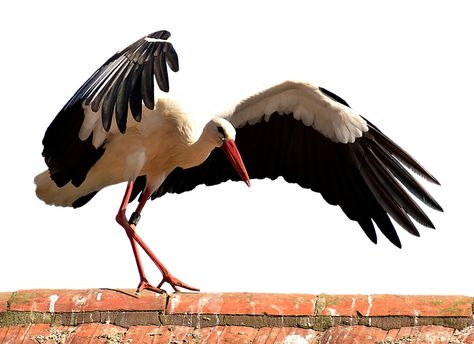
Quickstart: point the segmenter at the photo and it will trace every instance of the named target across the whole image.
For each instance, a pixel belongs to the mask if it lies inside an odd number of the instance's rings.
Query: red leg
[[[190,286],[184,283],[173,276],[153,253],[138,235],[135,230],[135,224],[130,224],[126,217],[126,209],[130,199],[131,193],[133,189],[133,181],[129,181],[127,188],[118,213],[115,220],[124,228],[130,240],[140,276],[140,282],[137,291],[144,289],[147,289],[158,292],[164,292],[160,288],[165,282],[169,283],[174,290],[178,291],[177,287],[184,288],[190,290],[199,291],[199,289]],[[137,247],[137,242],[155,264],[161,272],[164,277],[157,287],[152,286],[146,279]],[[134,216],[139,216],[151,194],[149,189],[146,187],[140,198],[139,203],[134,213]]]
[[[137,291],[144,289],[149,289],[158,292],[163,292],[161,289],[153,287],[148,281],[145,275],[143,267],[141,261],[139,253],[138,248],[135,241],[123,224],[125,221],[128,225],[128,221],[126,221],[126,209],[130,199],[131,193],[133,189],[133,181],[130,181],[127,186],[127,188],[123,199],[118,213],[116,217],[117,222],[122,225],[125,229],[127,235],[130,241],[138,270],[140,278],[140,282],[138,286]],[[129,225],[133,231],[135,229],[135,225]],[[125,218],[125,220],[122,219]]]

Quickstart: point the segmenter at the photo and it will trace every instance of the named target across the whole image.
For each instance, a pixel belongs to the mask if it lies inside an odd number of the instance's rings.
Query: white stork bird
[[[350,108],[344,100],[323,88],[299,82],[284,82],[242,101],[233,110],[212,119],[202,128],[195,128],[176,103],[160,98],[154,103],[153,74],[161,91],[168,91],[167,64],[173,72],[178,70],[178,58],[173,46],[167,40],[170,34],[166,31],[158,31],[143,38],[114,55],[99,68],[66,104],[48,128],[43,139],[43,153],[48,169],[35,178],[37,196],[49,205],[83,207],[100,189],[113,184],[128,182],[125,194],[116,217],[117,222],[124,228],[130,240],[140,276],[138,290],[147,289],[159,291],[165,281],[175,288],[197,290],[174,277],[156,257],[135,231],[142,210],[149,198],[154,199],[170,192],[177,193],[188,191],[200,184],[213,185],[229,180],[243,180],[250,186],[249,178],[269,178],[273,180],[281,176],[287,181],[320,193],[329,204],[340,206],[349,219],[357,221],[371,241],[378,242],[374,224],[395,246],[402,246],[389,216],[412,235],[420,236],[411,218],[425,226],[434,228],[433,224],[409,193],[436,210],[443,211],[440,206],[409,172],[408,168],[431,182],[439,184],[437,180],[407,153],[370,122]],[[155,287],[148,282],[140,260],[137,243],[163,273],[163,280]],[[128,204],[140,194],[138,206],[127,221],[126,213]]]

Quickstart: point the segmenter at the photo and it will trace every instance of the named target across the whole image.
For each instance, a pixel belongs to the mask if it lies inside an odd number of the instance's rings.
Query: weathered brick
[[[150,344],[153,343],[154,337],[159,335],[160,330],[165,327],[153,326],[132,326],[128,328],[125,337],[124,335],[123,342],[125,343],[129,342],[134,343]]]
[[[399,330],[397,327],[396,329],[392,329],[388,331],[386,336],[384,340],[387,342],[394,342],[396,339],[398,335]]]
[[[48,340],[51,333],[50,330],[50,326],[47,324],[32,324],[28,326],[28,330],[24,333],[24,342],[27,343],[39,343],[44,342]]]
[[[10,292],[0,292],[0,312],[3,312],[7,310],[8,308],[8,302],[12,296],[14,294]]]
[[[147,310],[164,311],[166,300],[166,295],[146,291],[142,292],[140,296],[135,295],[134,290],[106,290],[100,289],[78,290],[65,290],[44,289],[40,290],[21,290],[16,293],[11,300],[10,310],[15,311],[60,312],[82,312],[102,310],[106,311],[123,310]]]
[[[387,331],[378,328],[362,326],[339,326],[328,329],[324,334],[321,339],[321,344],[341,344],[374,343],[383,341],[387,335]]]
[[[440,326],[423,326],[419,328],[419,332],[417,338],[417,343],[422,344],[426,343],[427,344],[439,344],[448,343],[454,333],[454,329]]]
[[[226,343],[239,344],[252,343],[258,331],[255,328],[239,326],[226,326],[221,334],[219,339],[219,343]]]
[[[263,344],[267,343],[267,340],[270,334],[274,328],[270,327],[263,327],[259,329],[258,329],[257,333],[253,341],[253,344]]]
[[[22,343],[25,339],[29,329],[31,327],[31,323],[30,325],[14,326],[9,327],[3,339],[2,343]]]
[[[472,312],[472,308],[473,298],[461,296],[412,296],[390,295],[332,295],[320,294],[317,300],[317,310],[319,315],[340,316],[388,316],[392,315],[399,316],[405,315],[412,316],[469,316]]]
[[[219,339],[225,328],[225,326],[216,326],[214,327],[210,327],[199,329],[198,329],[194,332],[197,334],[197,338],[199,339],[201,343],[217,343]]]
[[[9,329],[9,327],[0,327],[0,343],[4,343],[5,342],[4,339]]]
[[[304,294],[299,295],[291,294],[271,294],[237,293],[211,294],[213,293],[178,293],[170,295],[167,312],[171,314],[184,313],[209,314],[236,314],[259,315],[263,314],[272,315],[313,315],[315,311],[315,296]]]
[[[368,309],[367,310],[368,315],[373,316],[401,315],[420,316],[468,316],[472,314],[472,297],[448,296],[410,296],[388,295],[373,295]]]
[[[31,290],[0,294],[3,309],[0,313],[0,342],[40,342],[103,343],[107,342],[178,343],[204,343],[208,342],[229,343],[381,343],[401,342],[432,343],[462,342],[474,344],[474,323],[472,313],[473,298],[453,296],[341,295],[293,295],[236,293],[214,294],[192,294],[178,293],[167,296],[148,292],[136,297],[133,291],[123,291],[90,289],[86,290]]]
[[[413,327],[403,327],[401,328],[400,328],[395,339],[396,340],[400,341],[405,340],[413,340],[415,339],[418,332],[418,330]]]
[[[78,326],[74,338],[73,342],[86,343],[90,343],[121,342],[127,330],[118,326],[107,324],[94,323],[92,324],[85,324]]]
[[[366,311],[368,307],[367,297],[362,295],[335,295],[319,294],[317,300],[317,315],[338,316],[349,316],[366,315]]]
[[[469,334],[464,340],[464,344],[474,344],[474,330],[473,333]]]
[[[295,327],[290,328],[286,327],[280,329],[278,334],[274,340],[274,342],[281,343],[311,343],[319,337],[318,332],[308,329],[303,329]]]

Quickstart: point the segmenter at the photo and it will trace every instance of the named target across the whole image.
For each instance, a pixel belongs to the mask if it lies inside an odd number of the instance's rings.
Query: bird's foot
[[[158,287],[156,287],[152,285],[145,279],[141,279],[136,291],[136,294],[141,294],[139,293],[143,290],[147,290],[158,293],[163,294],[161,293],[166,293],[166,291]]]
[[[168,274],[164,276],[162,280],[157,287],[150,284],[146,278],[142,278],[136,290],[136,294],[140,294],[141,290],[147,290],[158,293],[163,294],[161,293],[166,293],[166,290],[162,289],[161,288],[164,283],[168,283],[172,287],[174,291],[182,291],[177,288],[186,289],[192,291],[199,291],[199,289],[191,286],[183,282],[176,278],[172,275],[168,273]]]
[[[172,287],[174,291],[180,291],[178,287],[192,291],[196,291],[199,292],[200,290],[185,283],[176,278],[172,275],[169,273],[165,273],[162,280],[158,285],[158,289],[160,289],[163,284],[167,283]]]

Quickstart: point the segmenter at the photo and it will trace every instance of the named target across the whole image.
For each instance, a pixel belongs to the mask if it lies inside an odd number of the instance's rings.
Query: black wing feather
[[[409,216],[429,227],[433,227],[431,221],[396,180],[408,185],[424,198],[427,192],[419,189],[413,178],[407,177],[400,169],[409,175],[401,165],[394,163],[396,157],[403,155],[406,159],[407,154],[397,146],[394,153],[390,151],[395,146],[386,140],[376,140],[371,129],[351,144],[334,143],[312,128],[293,118],[292,114],[282,115],[274,112],[267,121],[262,121],[254,125],[246,125],[237,129],[236,142],[250,177],[254,179],[268,178],[273,179],[282,176],[285,180],[320,193],[328,203],[338,205],[351,220],[357,221],[371,241],[377,243],[377,238],[374,223],[395,246],[401,247],[401,242],[388,214],[411,234],[419,236],[419,233]],[[168,193],[180,193],[191,190],[200,184],[215,185],[228,180],[239,180],[240,178],[220,150],[215,149],[204,163],[199,166],[184,170],[176,169],[167,178],[156,192],[152,195],[152,199]],[[134,195],[138,195],[144,188],[146,183],[135,184]],[[419,165],[419,171],[426,171]]]
[[[129,65],[125,64],[121,64],[117,69],[110,86],[102,102],[102,121],[104,129],[107,131],[109,130],[111,125],[114,107],[117,101],[117,95],[119,87],[123,84],[126,84],[126,80],[124,83],[124,78],[127,74],[126,72]],[[122,133],[126,132],[125,131],[125,127],[119,128]],[[119,120],[116,115],[117,124]],[[124,121],[121,118],[120,121]]]
[[[378,157],[369,149],[367,149],[367,154],[365,159],[371,169],[375,174],[377,178],[384,186],[387,190],[391,198],[409,215],[423,225],[427,227],[434,228],[434,225],[423,211],[397,182],[390,173],[387,168],[385,168]]]
[[[419,234],[416,228],[410,220],[406,212],[396,202],[385,187],[382,180],[378,178],[376,173],[372,170],[372,166],[363,158],[361,166],[361,175],[378,202],[389,215],[406,230],[412,234],[419,236]]]
[[[140,71],[134,74],[133,73],[131,85],[130,104],[130,108],[132,115],[135,120],[140,121],[142,114],[142,101],[141,84],[139,81],[139,77],[143,68],[143,65],[136,65],[135,67]]]
[[[149,60],[144,63],[143,72],[141,76],[141,91],[143,98],[143,104],[150,109],[154,109],[154,104],[153,69],[153,60]]]
[[[117,93],[115,106],[116,120],[117,126],[121,133],[125,133],[128,113],[128,104],[131,100],[130,93],[131,95],[132,78],[131,74],[136,65],[129,65],[123,73],[122,79],[124,80],[117,85]]]
[[[84,115],[81,103],[77,103],[70,107],[67,112],[61,111],[49,126],[43,139],[43,143],[44,147],[43,154],[46,163],[49,169],[52,180],[56,183],[58,187],[62,187],[72,180],[73,185],[78,186],[83,182],[89,170],[102,155],[105,150],[102,146],[97,149],[92,145],[92,135],[86,141],[81,141],[76,133],[74,136],[69,133],[73,132],[78,133],[82,124]]]
[[[164,52],[162,52],[162,47],[158,45],[157,49],[157,53],[156,51],[157,56],[154,60],[154,66],[153,66],[155,78],[158,85],[159,85],[160,89],[168,91],[169,90],[169,86],[167,69],[166,56]]]
[[[384,134],[375,126],[364,118],[367,122],[370,129],[370,134],[373,135],[373,140],[379,143],[389,151],[406,166],[419,175],[431,182],[440,185],[439,181],[422,166],[412,157],[398,145],[389,138]]]
[[[170,43],[169,45],[165,45],[163,51],[165,55],[167,64],[169,67],[173,72],[177,72],[179,69],[178,56],[174,48]]]
[[[178,57],[171,43],[165,41],[171,34],[166,31],[158,31],[138,40],[126,48],[110,57],[75,93],[58,114],[46,131],[43,141],[43,154],[52,178],[59,187],[63,186],[71,181],[75,186],[79,186],[84,180],[89,170],[102,155],[105,149],[104,145],[96,149],[92,144],[92,134],[84,141],[80,140],[78,136],[84,117],[83,103],[90,106],[101,118],[104,129],[109,131],[115,113],[115,119],[120,132],[124,133],[126,129],[128,109],[129,105],[133,118],[138,121],[141,119],[142,101],[151,110],[154,106],[154,98],[153,65],[160,67],[160,81],[158,85],[164,92],[169,90],[168,75],[166,71],[167,65],[174,71],[179,70]],[[84,205],[90,198],[84,198],[78,205]]]
[[[110,58],[86,81],[66,104],[63,109],[63,111],[78,102],[85,102],[86,105],[90,104],[94,111],[98,111],[104,102],[108,104],[103,120],[105,124],[111,123],[112,119],[106,117],[111,117],[110,109],[115,107],[118,102],[121,102],[123,110],[123,103],[128,103],[137,78],[144,80],[143,88],[139,97],[140,104],[143,100],[147,107],[151,109],[154,107],[153,90],[153,63],[161,63],[160,69],[166,69],[166,59],[169,58],[172,62],[169,64],[173,71],[177,71],[179,68],[178,57],[171,43],[163,41],[153,41],[149,39],[155,39],[166,40],[171,34],[167,31],[161,30],[140,39],[121,51],[115,54]],[[130,83],[131,87],[123,92],[117,92],[121,82]],[[168,91],[169,87],[165,88],[160,87],[165,83],[168,84],[167,74],[163,74],[166,78],[159,87],[163,91]],[[138,68],[144,65],[148,68]],[[140,118],[137,114],[134,118]],[[128,80],[132,77],[132,81]]]

